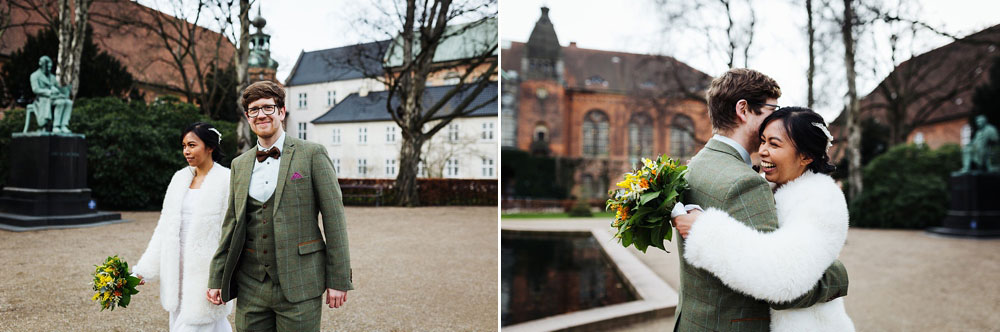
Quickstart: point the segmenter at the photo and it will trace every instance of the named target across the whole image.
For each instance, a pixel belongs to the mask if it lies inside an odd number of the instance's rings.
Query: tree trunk
[[[399,172],[396,179],[396,193],[399,198],[398,205],[409,207],[419,206],[419,193],[417,189],[417,175],[421,153],[421,149],[424,142],[423,138],[419,137],[410,137],[404,134],[402,145],[400,152],[400,165]]]
[[[241,121],[238,121],[237,130],[237,148],[240,153],[246,151],[254,146],[254,142],[251,141],[251,131],[249,125],[246,120],[242,106],[239,101],[242,91],[249,85],[248,70],[249,47],[250,31],[249,15],[250,5],[249,0],[240,0],[240,10],[239,17],[240,23],[239,46],[235,61],[236,65],[238,83],[237,88],[237,109],[233,111],[240,113]]]
[[[807,73],[807,107],[812,109],[814,104],[814,88],[815,66],[815,53],[814,49],[815,37],[815,29],[813,25],[812,0],[806,0],[807,21],[809,62]]]
[[[70,98],[74,100],[79,88],[79,80],[80,62],[86,35],[86,30],[89,13],[89,6],[93,0],[74,0],[73,4],[75,8],[73,18],[70,17],[70,5],[69,0],[59,0],[59,42],[57,74],[61,85],[71,85]]]
[[[855,55],[855,41],[853,37],[853,29],[854,17],[852,0],[844,0],[844,14],[842,32],[845,49],[845,63],[848,88],[848,102],[846,106],[848,135],[848,157],[849,161],[848,178],[850,185],[848,196],[849,201],[859,198],[863,188],[861,162],[861,138],[860,111],[856,88]]]

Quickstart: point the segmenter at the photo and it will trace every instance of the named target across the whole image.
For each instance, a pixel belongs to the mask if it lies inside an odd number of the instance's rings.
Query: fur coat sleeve
[[[838,256],[846,239],[848,226],[848,212],[845,198],[839,186],[828,176],[807,171],[803,175],[779,188],[775,195],[779,226],[777,230],[767,233],[757,232],[718,209],[709,209],[700,216],[692,226],[689,236],[685,240],[684,260],[695,266],[711,272],[731,288],[756,298],[776,303],[796,299],[813,288],[824,272]]]

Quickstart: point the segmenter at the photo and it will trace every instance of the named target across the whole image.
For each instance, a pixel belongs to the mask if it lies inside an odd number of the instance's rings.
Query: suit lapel
[[[273,205],[274,205],[272,218],[276,215],[280,204],[284,186],[289,179],[289,175],[288,174],[295,150],[295,143],[294,139],[290,137],[286,137],[284,145],[281,151],[281,158],[277,184],[274,195],[274,200]]]

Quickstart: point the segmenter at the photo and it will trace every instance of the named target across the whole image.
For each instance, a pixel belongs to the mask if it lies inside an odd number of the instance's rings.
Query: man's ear
[[[735,108],[736,116],[741,122],[745,123],[749,121],[749,107],[747,102],[745,99],[741,99],[736,103]]]

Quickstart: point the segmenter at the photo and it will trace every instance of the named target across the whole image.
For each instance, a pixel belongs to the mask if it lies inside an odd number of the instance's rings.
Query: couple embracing
[[[209,124],[201,122],[191,125],[182,132],[183,152],[189,166],[175,173],[167,189],[160,218],[147,249],[132,270],[143,279],[160,279],[160,303],[169,313],[169,331],[232,331],[226,317],[232,310],[232,300],[236,298],[236,331],[319,331],[323,300],[333,309],[347,302],[347,291],[353,289],[345,218],[339,185],[330,159],[323,146],[286,136],[282,126],[285,115],[284,92],[278,84],[257,81],[241,93],[241,104],[250,127],[257,136],[257,146],[233,159],[231,171],[217,163],[222,157],[220,132]],[[322,230],[318,223],[317,213],[322,213]]]
[[[848,272],[837,258],[846,240],[848,224],[848,211],[843,192],[828,174],[834,170],[827,153],[833,139],[822,117],[808,108],[776,106],[781,91],[777,83],[766,75],[750,69],[732,69],[712,82],[707,96],[714,136],[689,163],[687,202],[706,208],[704,212],[694,209],[672,219],[681,237],[678,243],[680,262],[680,300],[676,313],[675,331],[855,331],[841,298],[848,293]],[[751,168],[750,150],[759,153],[762,175]]]

